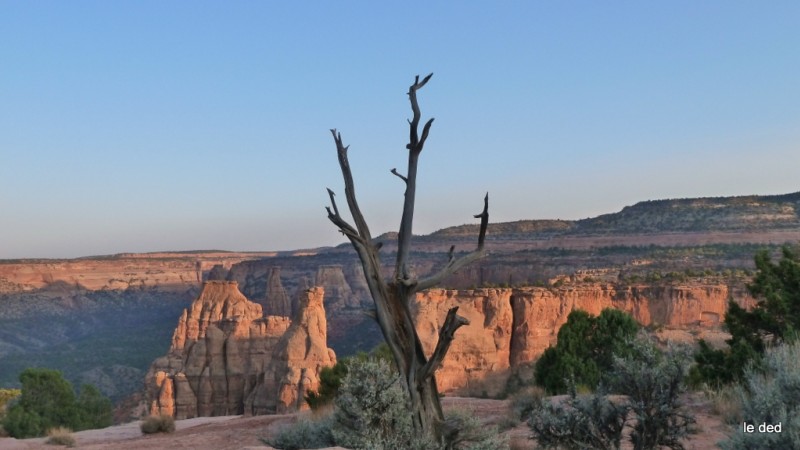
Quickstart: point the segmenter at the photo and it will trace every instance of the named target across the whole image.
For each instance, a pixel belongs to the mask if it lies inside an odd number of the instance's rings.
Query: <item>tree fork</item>
[[[409,123],[409,142],[406,146],[409,153],[406,175],[402,175],[394,168],[391,173],[401,179],[406,185],[401,222],[398,235],[398,247],[393,280],[385,280],[382,276],[379,251],[380,245],[372,242],[370,231],[356,200],[355,187],[347,153],[349,147],[344,145],[341,135],[336,129],[331,130],[337,150],[338,160],[345,186],[345,196],[354,226],[347,222],[341,215],[332,190],[328,189],[331,205],[326,208],[329,220],[349,239],[361,262],[369,290],[375,304],[374,316],[390,349],[398,369],[406,382],[410,397],[413,423],[418,432],[432,435],[438,443],[454,438],[458,430],[446,430],[434,373],[445,358],[457,329],[468,324],[468,320],[458,315],[456,307],[450,309],[440,330],[438,342],[430,358],[426,357],[412,319],[411,306],[417,292],[434,286],[464,266],[485,256],[484,242],[488,224],[488,192],[485,197],[483,211],[473,217],[481,219],[477,249],[456,259],[453,246],[449,251],[447,262],[439,271],[423,279],[412,277],[408,269],[416,191],[417,164],[434,119],[429,119],[419,134],[421,113],[417,99],[417,91],[426,85],[433,73],[421,79],[417,75],[408,92],[413,115]]]

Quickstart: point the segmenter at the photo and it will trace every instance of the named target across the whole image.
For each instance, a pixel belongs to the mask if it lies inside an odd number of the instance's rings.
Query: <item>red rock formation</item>
[[[438,331],[450,306],[459,306],[459,314],[470,320],[470,324],[459,329],[448,353],[436,375],[439,389],[443,391],[473,391],[473,385],[483,383],[481,388],[491,395],[496,393],[502,385],[502,373],[508,369],[536,360],[548,346],[555,344],[558,331],[573,310],[581,309],[597,316],[604,308],[611,307],[628,312],[642,325],[659,325],[679,329],[705,329],[718,327],[725,314],[728,298],[734,297],[746,308],[755,302],[744,290],[736,289],[734,293],[728,286],[719,284],[653,285],[626,286],[610,284],[579,284],[555,288],[485,289],[455,291],[436,289],[418,294],[416,304],[412,305],[418,330],[425,352],[431,354],[438,340]],[[499,377],[501,382],[492,387],[485,384],[486,378]]]
[[[60,282],[67,286],[88,290],[123,290],[133,288],[156,288],[166,292],[183,291],[196,285],[202,278],[203,273],[211,270],[214,265],[221,265],[226,271],[232,264],[274,254],[272,253],[171,253],[127,254],[95,259],[51,260],[37,260],[0,264],[0,292],[33,291]]]
[[[151,414],[170,414],[180,419],[193,417],[241,414],[245,412],[245,400],[253,396],[257,386],[262,384],[265,370],[282,373],[283,367],[299,370],[312,380],[316,380],[317,372],[321,367],[313,356],[305,365],[296,358],[286,358],[286,336],[306,334],[313,348],[326,348],[325,333],[318,333],[319,324],[325,325],[324,310],[306,303],[307,311],[301,311],[304,320],[290,327],[291,322],[287,317],[262,316],[261,306],[246,299],[238,290],[236,282],[213,281],[205,283],[199,296],[181,316],[168,354],[153,363],[145,380]],[[296,382],[295,389],[302,393],[304,378],[288,378],[281,389],[286,390],[292,381]],[[259,387],[259,396],[288,397],[282,392],[265,390]],[[287,398],[287,404],[276,402],[283,411],[298,407],[297,398],[292,404]],[[329,363],[333,357],[331,350],[329,357],[320,359],[320,364]],[[322,302],[322,290],[317,293]],[[285,334],[291,327],[292,333]]]
[[[309,390],[319,390],[319,373],[323,367],[336,365],[336,358],[333,350],[327,347],[327,323],[323,303],[324,291],[320,286],[306,290],[298,306],[299,311],[295,320],[276,346],[271,362],[265,365],[256,387],[248,398],[245,409],[248,414],[283,413],[308,408],[303,398]]]
[[[315,285],[323,287],[326,293],[326,298],[325,302],[328,309],[335,310],[349,308],[356,308],[360,306],[360,300],[353,295],[353,291],[346,279],[341,265],[326,265],[319,267],[316,274]]]

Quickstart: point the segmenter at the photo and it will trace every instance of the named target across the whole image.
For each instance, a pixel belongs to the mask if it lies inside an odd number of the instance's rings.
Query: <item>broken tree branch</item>
[[[336,129],[331,129],[337,148],[338,159],[345,183],[345,194],[350,211],[355,223],[358,234],[367,246],[371,241],[370,231],[357,203],[355,192],[354,183],[347,155],[348,146],[344,146],[342,141],[341,134],[337,133]]]
[[[487,192],[484,199],[484,207],[483,212],[479,214],[474,216],[474,218],[480,218],[481,220],[479,235],[478,244],[478,250],[483,249],[485,238],[486,233],[488,226],[488,192]]]
[[[415,291],[420,291],[431,288],[442,282],[448,276],[459,270],[461,268],[485,256],[486,252],[484,248],[486,231],[488,227],[488,221],[489,217],[488,210],[488,192],[484,199],[484,207],[482,212],[474,217],[481,219],[478,241],[478,245],[476,250],[460,258],[456,259],[453,258],[454,245],[450,250],[448,254],[448,262],[440,271],[429,277],[418,281],[415,286],[415,280],[409,280],[405,282],[405,286],[414,286]]]
[[[408,182],[408,179],[404,176],[399,173],[396,168],[392,168],[394,169],[391,169],[391,173],[400,178],[406,183]]]
[[[417,98],[417,91],[426,85],[434,73],[430,73],[421,82],[417,74],[414,84],[409,87],[408,95],[411,105],[413,116],[409,123],[409,142],[406,147],[409,151],[408,168],[405,179],[406,187],[403,211],[398,236],[398,248],[395,269],[395,280],[409,280],[408,263],[408,257],[410,250],[410,242],[412,235],[412,228],[415,200],[417,168],[419,155],[428,136],[433,119],[428,120],[423,128],[422,139],[419,138],[419,125],[421,114]]]
[[[457,306],[450,309],[447,314],[444,324],[440,330],[438,342],[432,355],[425,365],[421,368],[417,378],[420,380],[426,380],[432,376],[443,360],[454,338],[454,334],[459,327],[470,324],[469,320],[457,314],[458,307]]]

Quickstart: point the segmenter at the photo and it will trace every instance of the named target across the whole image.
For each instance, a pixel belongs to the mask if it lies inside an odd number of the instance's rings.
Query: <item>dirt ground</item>
[[[142,435],[137,422],[96,430],[90,430],[73,433],[78,448],[98,450],[169,449],[204,449],[215,450],[268,449],[260,438],[270,436],[309,412],[297,414],[249,417],[235,416],[198,418],[176,421],[176,430],[173,434]],[[725,438],[728,428],[711,412],[709,403],[698,394],[687,398],[687,404],[696,416],[700,432],[692,437],[686,444],[687,450],[714,449],[717,443]],[[451,397],[445,397],[442,404],[446,410],[457,409],[471,411],[485,422],[499,424],[509,421],[508,401],[501,400]],[[6,450],[53,449],[58,447],[44,444],[45,438],[18,440],[11,438],[0,438],[0,449]],[[529,438],[530,432],[526,424],[522,423],[507,431],[512,450],[535,449],[535,443]]]

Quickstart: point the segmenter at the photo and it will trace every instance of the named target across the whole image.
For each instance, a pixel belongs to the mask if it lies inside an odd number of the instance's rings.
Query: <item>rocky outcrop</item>
[[[309,390],[317,391],[319,387],[319,373],[323,367],[336,365],[335,353],[327,347],[327,323],[323,303],[324,291],[320,286],[306,290],[298,306],[299,311],[293,323],[277,345],[271,362],[264,367],[256,387],[246,401],[246,412],[250,414],[283,413],[308,408],[303,398]]]
[[[357,303],[362,307],[369,307],[372,305],[372,301],[363,268],[360,262],[354,262],[344,266],[343,271],[346,280],[350,286],[354,298],[353,303]]]
[[[236,282],[212,281],[205,283],[199,296],[179,319],[168,354],[154,361],[146,377],[146,394],[151,414],[168,414],[180,419],[193,417],[244,414],[246,400],[251,403],[255,400],[267,404],[271,401],[260,397],[279,397],[283,393],[263,388],[264,372],[274,372],[273,360],[281,367],[296,368],[312,380],[316,380],[318,366],[304,365],[295,359],[287,359],[284,341],[290,328],[295,336],[303,333],[305,324],[314,328],[304,332],[315,337],[311,342],[326,349],[325,334],[320,337],[317,328],[319,322],[325,323],[324,310],[313,307],[301,312],[306,321],[293,325],[287,317],[263,316],[261,306],[248,300],[240,293]],[[295,390],[302,391],[305,378],[283,377],[288,380],[284,389],[292,379],[296,381]],[[296,398],[293,403],[272,402],[285,410],[291,410],[299,406]],[[322,302],[322,291],[317,294]]]
[[[450,307],[459,306],[458,314],[470,320],[470,324],[459,329],[449,351],[436,375],[439,389],[443,391],[466,391],[474,393],[474,385],[480,385],[489,395],[496,394],[502,384],[502,373],[519,366],[536,360],[548,346],[555,344],[558,331],[573,310],[580,309],[596,315],[606,308],[615,308],[630,313],[640,324],[692,330],[714,328],[720,325],[726,311],[728,298],[736,298],[742,306],[749,307],[755,302],[743,289],[733,289],[721,284],[659,285],[624,285],[587,283],[557,288],[541,288],[454,290],[435,289],[419,293],[412,309],[424,350],[431,355],[438,339],[438,331]],[[500,377],[499,383],[487,385],[485,380]]]
[[[215,264],[209,271],[207,277],[207,281],[224,281],[228,279],[229,270],[225,268],[222,264]]]
[[[325,265],[319,267],[316,274],[315,285],[323,287],[326,293],[326,297],[325,301],[327,309],[334,310],[360,307],[360,300],[353,295],[353,291],[346,279],[341,265]]]
[[[296,317],[300,303],[302,302],[306,295],[306,291],[310,289],[311,285],[307,277],[304,276],[299,278],[297,289],[294,294],[291,301],[291,318]]]
[[[280,267],[270,267],[267,272],[267,279],[265,299],[263,304],[263,308],[266,315],[292,317],[292,308],[290,300],[281,282],[280,271]]]
[[[486,379],[509,368],[513,319],[511,301],[512,289],[481,289],[472,291],[432,290],[419,293],[412,311],[416,326],[426,354],[432,354],[438,340],[439,330],[449,309],[455,306],[459,307],[458,313],[469,320],[469,324],[459,328],[442,365],[436,373],[436,377],[439,390],[444,392],[463,388],[470,391],[471,386],[477,384],[483,385]]]

